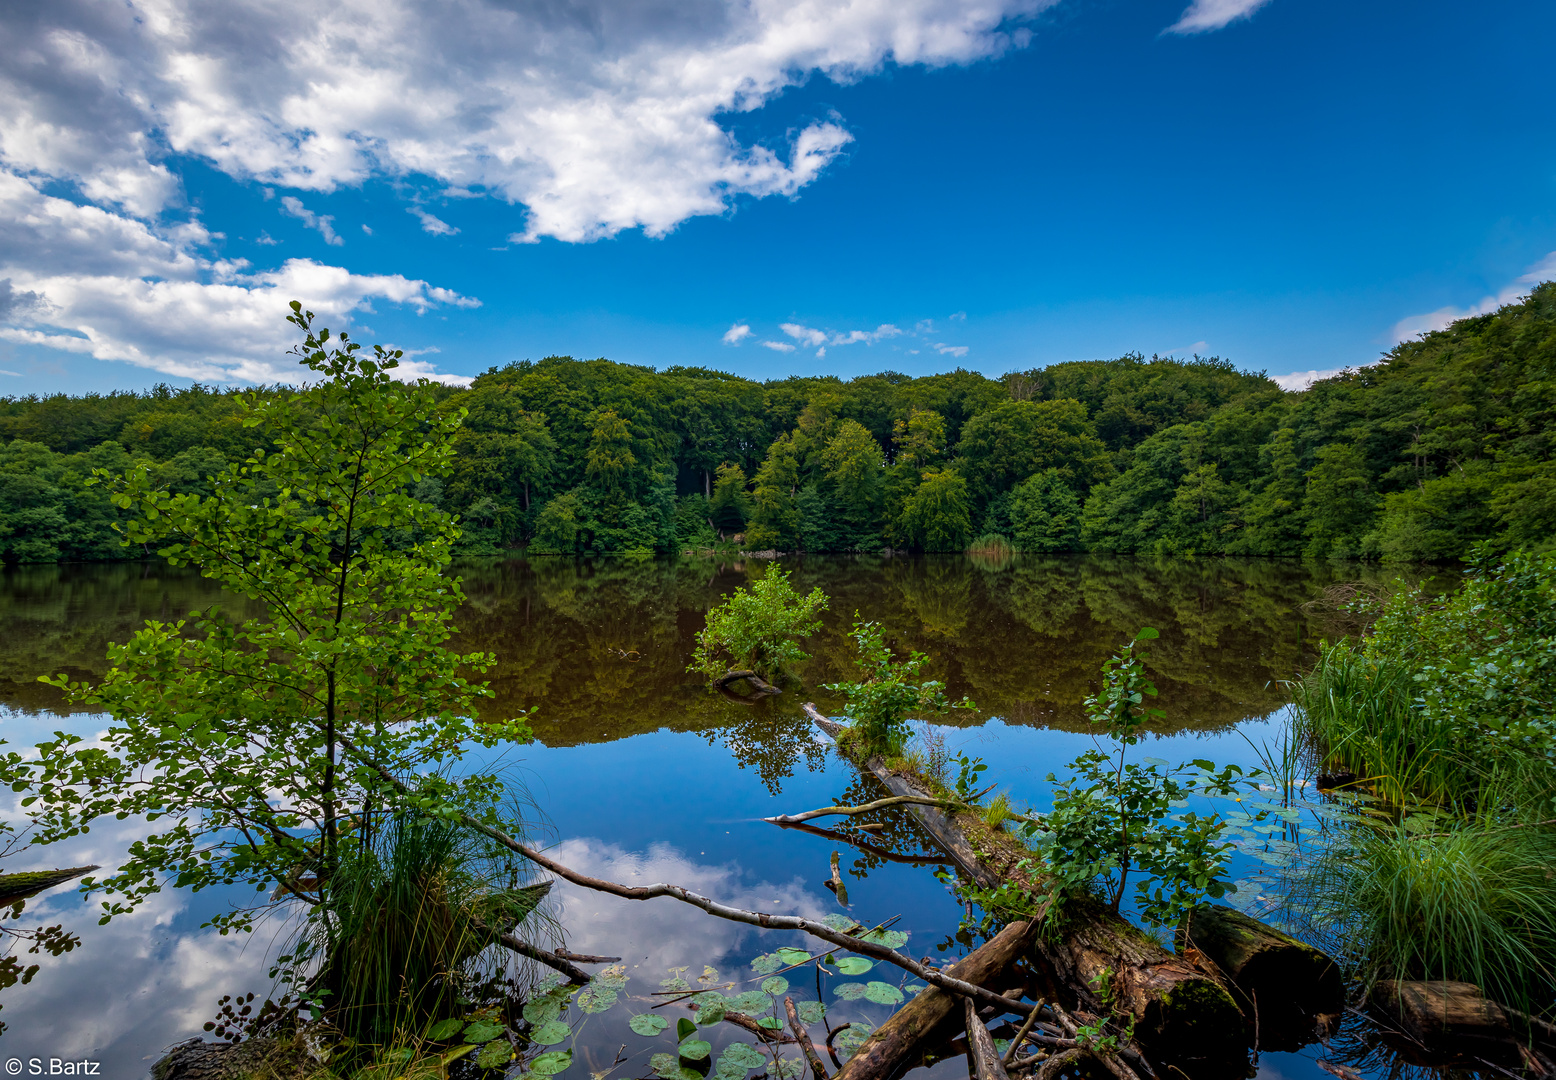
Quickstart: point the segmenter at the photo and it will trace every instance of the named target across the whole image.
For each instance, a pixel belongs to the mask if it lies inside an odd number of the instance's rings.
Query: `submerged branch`
[[[762,819],[778,825],[791,825],[826,816],[851,816],[869,813],[888,807],[907,804],[927,805],[944,808],[960,808],[964,805],[956,800],[923,796],[899,795],[880,799],[858,806],[829,806],[795,815],[782,815]]]
[[[913,865],[945,865],[948,860],[944,857],[905,855],[876,846],[847,834],[802,823],[774,821],[780,828],[801,830],[808,833],[848,844],[885,860]]]

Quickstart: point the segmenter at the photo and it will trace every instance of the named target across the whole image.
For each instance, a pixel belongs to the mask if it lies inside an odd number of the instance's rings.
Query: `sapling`
[[[828,599],[819,587],[803,596],[795,591],[788,574],[774,565],[748,589],[738,586],[732,595],[708,612],[704,629],[697,635],[695,651],[687,670],[717,681],[735,670],[748,670],[765,679],[775,679],[788,666],[809,658],[797,642],[820,629],[819,613],[827,609]]]

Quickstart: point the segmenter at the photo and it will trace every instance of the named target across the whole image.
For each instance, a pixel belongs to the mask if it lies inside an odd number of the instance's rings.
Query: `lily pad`
[[[851,976],[861,975],[871,970],[874,965],[872,961],[859,956],[847,956],[837,961],[837,967],[840,974]]]
[[[769,1075],[774,1075],[781,1080],[795,1080],[804,1070],[804,1064],[797,1058],[780,1058],[774,1071]]]
[[[837,1035],[833,1041],[834,1046],[845,1060],[855,1054],[863,1044],[873,1029],[866,1025],[858,1023],[853,1023]]]
[[[825,1018],[825,1008],[822,1002],[808,1000],[797,1003],[797,1012],[802,1022],[808,1024],[817,1024],[823,1022]]]
[[[656,1014],[646,1013],[633,1016],[629,1021],[629,1027],[635,1033],[645,1037],[655,1037],[666,1028],[669,1023],[667,1019]]]
[[[761,1067],[768,1059],[752,1045],[736,1042],[726,1047],[719,1057],[717,1068],[724,1071],[726,1063],[732,1068],[738,1067],[744,1070]]]
[[[515,1056],[512,1046],[505,1040],[494,1040],[487,1043],[478,1054],[475,1060],[477,1066],[486,1069],[494,1069],[506,1064]]]
[[[846,932],[858,925],[858,921],[850,917],[836,913],[832,913],[825,916],[822,921],[830,928],[840,932]]]
[[[784,994],[789,986],[788,980],[779,976],[774,976],[763,981],[760,985],[762,991],[776,998]]]
[[[615,1004],[618,998],[618,991],[613,988],[591,985],[580,992],[577,999],[579,1005],[586,1013],[596,1014],[606,1011]]]
[[[682,1017],[677,1020],[676,1026],[677,1028],[677,1041],[682,1042],[694,1035],[697,1029],[695,1024],[690,1018]]]
[[[655,1074],[663,1080],[678,1080],[683,1069],[675,1055],[667,1053],[655,1053],[650,1059],[649,1065]]]
[[[887,983],[879,981],[871,981],[866,986],[864,995],[866,999],[877,1004],[890,1005],[901,1003],[904,999],[903,993],[897,988]]]
[[[767,975],[787,965],[774,953],[760,955],[752,961],[751,966],[758,975]]]
[[[692,1039],[681,1043],[678,1048],[679,1056],[684,1059],[696,1061],[706,1059],[711,1051],[711,1043],[705,1040]]]
[[[757,1022],[759,1026],[770,1029],[777,1030],[782,1028],[783,1024],[777,1017],[769,1016],[759,1018]]]
[[[787,947],[777,949],[775,954],[786,966],[805,963],[811,958],[811,954],[802,949]]]
[[[530,1062],[530,1071],[542,1076],[551,1076],[562,1072],[568,1068],[572,1061],[572,1050],[566,1051],[553,1051],[542,1054]]]
[[[725,1003],[721,1000],[701,1007],[698,1012],[695,1019],[696,1024],[700,1026],[707,1026],[721,1022],[724,1018],[726,1011]]]
[[[748,991],[729,999],[728,1007],[733,1011],[748,1014],[764,1013],[772,1007],[772,1000],[769,996],[761,991]]]
[[[845,1001],[855,1001],[865,997],[867,989],[864,983],[843,983],[834,987],[834,995]]]
[[[861,936],[863,940],[882,945],[891,949],[897,949],[907,943],[909,937],[908,933],[894,930],[877,930]]]
[[[566,1040],[571,1033],[569,1026],[559,1020],[551,1020],[541,1025],[532,1032],[530,1037],[536,1043],[542,1045],[555,1045]]]
[[[489,1020],[477,1020],[464,1027],[463,1036],[466,1041],[473,1043],[485,1043],[503,1034],[503,1025]]]
[[[546,997],[538,1000],[533,1000],[526,1004],[522,1011],[523,1018],[530,1023],[538,1026],[557,1019],[561,1013],[561,1005],[552,998]]]
[[[465,1023],[464,1019],[456,1018],[448,1018],[435,1023],[428,1033],[428,1038],[434,1041],[443,1041],[451,1038],[461,1030]]]

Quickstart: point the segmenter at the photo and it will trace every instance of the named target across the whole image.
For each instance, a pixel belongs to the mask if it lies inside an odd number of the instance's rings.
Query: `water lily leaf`
[[[852,976],[861,975],[871,970],[873,966],[873,962],[862,957],[850,956],[837,961],[838,971],[842,974]]]
[[[766,994],[758,990],[745,992],[729,1000],[729,1008],[734,1011],[747,1014],[753,1014],[765,1012],[772,1007],[772,999]]]
[[[825,1009],[822,1002],[806,1000],[797,1004],[797,1012],[802,1022],[808,1024],[817,1024],[823,1022],[825,1018]]]
[[[496,1038],[503,1033],[503,1026],[490,1020],[477,1020],[464,1027],[463,1036],[466,1041],[473,1043],[484,1043]]]
[[[837,913],[832,913],[825,916],[822,921],[830,928],[840,932],[846,932],[858,925],[858,921],[850,917]]]
[[[782,962],[784,966],[795,965],[805,963],[811,958],[811,954],[802,949],[787,947],[777,949],[775,954]]]
[[[858,1023],[853,1023],[837,1035],[833,1041],[834,1046],[845,1060],[855,1054],[868,1037],[873,1029],[866,1025]]]
[[[452,1038],[464,1026],[465,1020],[458,1018],[448,1018],[435,1023],[428,1033],[428,1038],[434,1041],[442,1041]]]
[[[717,1067],[722,1071],[727,1064],[730,1068],[738,1067],[743,1071],[763,1066],[768,1059],[752,1045],[744,1043],[731,1043],[720,1055]]]
[[[782,977],[775,976],[764,980],[760,985],[762,991],[776,998],[785,993],[789,986],[788,980]]]
[[[650,1067],[656,1075],[665,1080],[679,1080],[679,1076],[682,1069],[676,1056],[668,1053],[655,1053],[650,1059]]]
[[[586,1013],[595,1014],[606,1011],[615,1004],[618,998],[618,990],[611,988],[591,986],[585,988],[578,996],[578,1004]]]
[[[866,999],[877,1004],[892,1005],[900,1003],[904,1000],[904,996],[900,990],[890,984],[879,981],[871,981],[866,986],[864,995]]]
[[[560,1016],[561,1010],[560,1004],[551,998],[544,998],[537,1000],[533,1000],[526,1004],[522,1011],[523,1018],[533,1025],[540,1025],[556,1019]]]
[[[865,996],[867,987],[861,983],[843,983],[834,987],[834,994],[839,998],[846,1001],[855,1001]]]
[[[690,990],[690,985],[682,978],[676,976],[660,981],[661,988],[672,990]]]
[[[532,1032],[530,1037],[536,1043],[542,1045],[554,1045],[565,1041],[571,1033],[569,1026],[559,1020],[551,1020],[541,1025]]]
[[[705,965],[702,974],[698,977],[698,982],[706,984],[718,981],[719,977],[719,972],[710,966]]]
[[[696,1016],[695,1021],[698,1026],[709,1026],[721,1022],[724,1018],[726,1011],[726,1007],[723,1000],[705,1005],[700,1008]]]
[[[783,960],[778,957],[776,953],[762,954],[752,961],[751,966],[758,975],[767,975],[785,966]]]
[[[711,1045],[708,1041],[692,1039],[681,1043],[678,1049],[680,1057],[689,1060],[702,1060],[707,1058],[711,1051]]]
[[[694,996],[691,1001],[700,1006],[720,1005],[728,1009],[728,998],[716,991],[705,991]]]
[[[476,1057],[475,1062],[478,1067],[486,1069],[494,1069],[506,1064],[514,1057],[513,1047],[505,1040],[494,1040],[489,1042],[484,1046]]]
[[[591,982],[592,986],[610,989],[619,990],[623,988],[628,980],[624,964],[614,964],[596,973]]]
[[[783,1024],[778,1018],[771,1016],[759,1018],[757,1022],[759,1026],[770,1029],[777,1030],[782,1028]]]
[[[572,1061],[572,1050],[566,1051],[553,1051],[542,1054],[530,1062],[530,1071],[543,1076],[551,1076],[562,1072],[568,1068]]]
[[[668,1020],[656,1014],[646,1013],[633,1016],[629,1021],[629,1027],[633,1032],[646,1037],[655,1037],[668,1026]]]
[[[804,1070],[804,1064],[797,1058],[780,1058],[773,1074],[781,1080],[795,1080]]]
[[[682,1017],[677,1020],[677,1042],[683,1042],[695,1033],[697,1029],[695,1024],[690,1018]]]
[[[892,930],[876,930],[862,936],[863,940],[882,945],[891,949],[897,949],[907,943],[909,936],[907,932]]]

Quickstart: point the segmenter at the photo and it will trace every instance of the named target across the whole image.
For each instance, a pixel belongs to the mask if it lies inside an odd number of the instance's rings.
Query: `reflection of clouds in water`
[[[633,902],[560,882],[552,893],[560,923],[567,929],[567,948],[579,952],[622,956],[629,969],[640,968],[639,978],[655,981],[670,967],[712,965],[741,947],[753,952],[810,940],[797,932],[772,932],[718,918],[670,897]],[[701,864],[665,843],[656,843],[645,853],[633,853],[595,838],[573,838],[557,846],[551,854],[563,864],[587,874],[630,885],[670,882],[734,907],[820,919],[833,908],[832,899],[810,893],[798,876],[785,884],[747,883],[738,864],[718,866]]]

